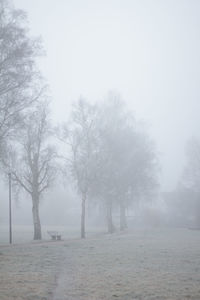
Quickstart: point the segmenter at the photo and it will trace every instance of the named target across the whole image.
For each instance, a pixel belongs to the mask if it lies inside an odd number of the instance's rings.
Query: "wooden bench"
[[[47,231],[47,232],[51,237],[52,240],[61,240],[61,234],[56,231]]]

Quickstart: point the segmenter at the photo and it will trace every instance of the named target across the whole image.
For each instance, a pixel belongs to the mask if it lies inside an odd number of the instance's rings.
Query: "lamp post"
[[[9,241],[11,245],[12,243],[12,206],[11,197],[12,199],[11,190],[11,172],[8,173],[9,181]]]

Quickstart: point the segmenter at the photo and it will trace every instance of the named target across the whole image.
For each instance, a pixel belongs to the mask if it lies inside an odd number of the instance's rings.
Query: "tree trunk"
[[[126,215],[126,211],[124,203],[120,203],[120,230],[122,231],[126,229],[127,227]]]
[[[112,217],[112,201],[109,201],[108,199],[107,204],[107,221],[108,233],[112,234],[114,231],[114,227]]]
[[[39,197],[35,195],[32,195],[32,205],[33,203],[32,210],[33,217],[34,233],[34,240],[41,240],[42,236],[41,231],[41,227],[39,213]]]
[[[81,219],[81,238],[84,239],[85,237],[85,206],[86,200],[86,196],[83,192],[82,197],[82,204]]]

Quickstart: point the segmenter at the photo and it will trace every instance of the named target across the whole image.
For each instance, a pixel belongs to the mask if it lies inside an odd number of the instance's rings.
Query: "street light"
[[[12,198],[11,191],[11,172],[8,173],[9,181],[9,241],[11,245],[12,243],[12,209],[11,196]]]

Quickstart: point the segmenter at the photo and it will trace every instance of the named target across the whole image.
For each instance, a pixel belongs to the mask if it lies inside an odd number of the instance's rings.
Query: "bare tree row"
[[[59,169],[65,169],[75,183],[81,199],[81,237],[85,238],[85,218],[86,202],[90,201],[104,209],[108,232],[112,233],[115,229],[113,222],[113,209],[119,208],[120,216],[120,230],[127,228],[126,211],[138,198],[151,198],[157,185],[156,177],[157,171],[157,160],[154,147],[152,142],[141,125],[128,110],[118,94],[110,93],[105,101],[93,105],[82,98],[73,105],[70,117],[65,123],[57,136],[62,143],[59,147],[49,119],[49,107],[46,95],[46,88],[36,65],[36,58],[42,54],[41,44],[38,39],[30,38],[26,23],[26,17],[24,12],[14,9],[8,0],[0,0],[0,158],[1,168],[6,173],[11,172],[13,181],[16,187],[22,188],[32,198],[32,207],[34,230],[34,239],[42,239],[39,212],[39,206],[42,195],[50,187],[56,176],[55,175],[58,168],[58,157],[64,159],[59,159]]]
[[[144,198],[148,199],[152,197],[157,187],[157,177],[158,165],[154,145],[146,133],[141,124],[135,120],[133,115],[127,109],[125,103],[121,100],[120,96],[114,93],[109,93],[108,97],[103,102],[93,105],[81,98],[73,107],[70,120],[63,128],[61,139],[66,145],[66,151],[64,154],[67,168],[76,183],[78,192],[80,194],[82,211],[81,218],[81,237],[85,238],[85,213],[86,201],[93,201],[104,209],[109,234],[114,232],[115,228],[112,217],[114,208],[119,207],[120,217],[120,229],[123,230],[127,227],[126,216],[126,209],[139,199]]]

